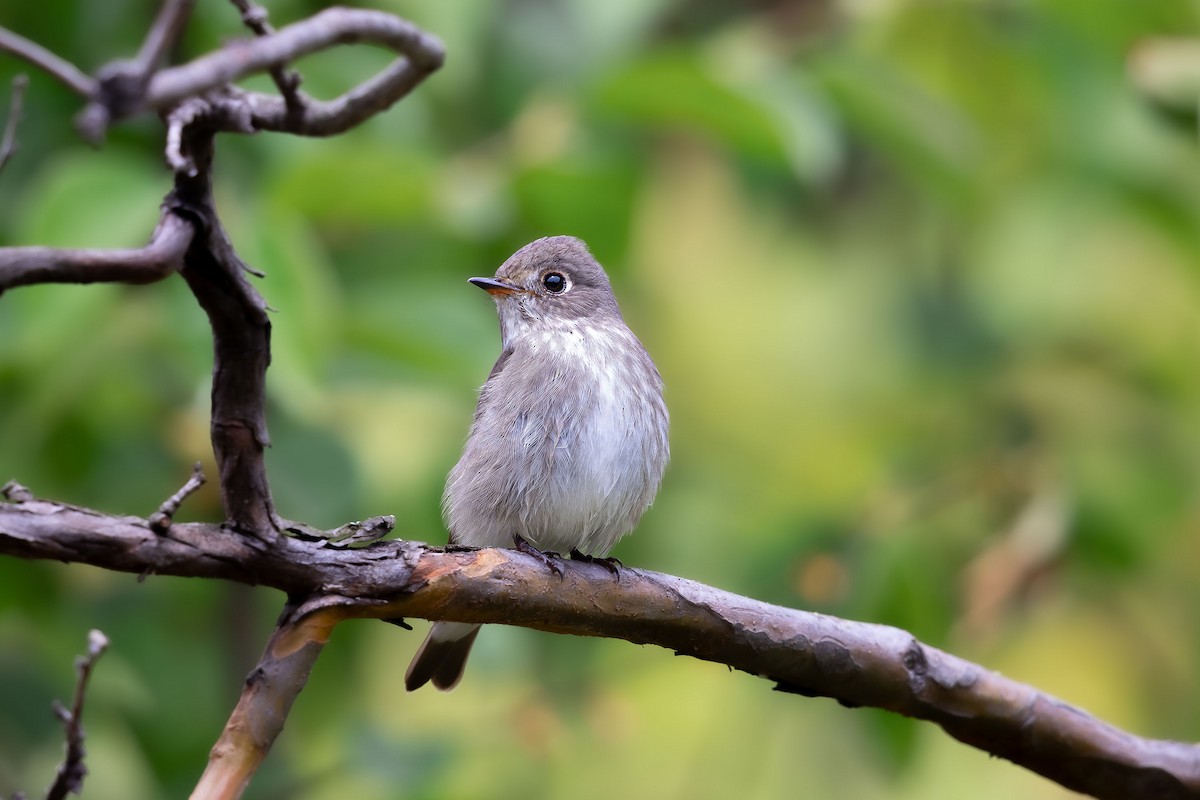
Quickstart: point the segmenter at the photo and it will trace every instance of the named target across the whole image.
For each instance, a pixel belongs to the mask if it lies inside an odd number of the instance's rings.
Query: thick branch
[[[62,249],[42,247],[22,247],[0,248],[0,292],[18,286],[42,283],[83,283],[108,282],[148,283],[160,280],[180,270],[183,264],[183,256],[193,239],[194,227],[189,221],[167,210],[162,216],[149,244],[142,248],[129,250]]]
[[[195,218],[203,229],[185,255],[182,275],[209,319],[213,337],[214,355],[210,430],[227,524],[238,530],[269,541],[277,530],[273,503],[265,469],[264,450],[269,444],[265,412],[266,372],[270,359],[270,322],[265,301],[245,277],[249,269],[237,255],[217,215],[210,186],[213,131],[197,131],[188,140],[188,150],[197,168],[191,173],[177,173],[175,186],[167,205]]]
[[[85,563],[122,571],[219,578],[274,586],[294,597],[310,597],[291,618],[320,613],[323,625],[329,618],[408,616],[524,626],[553,632],[618,638],[660,646],[767,678],[783,690],[836,699],[849,706],[872,706],[937,723],[955,738],[1024,766],[1070,788],[1101,798],[1200,798],[1200,746],[1139,738],[1121,731],[1036,690],[922,643],[904,631],[771,605],[672,576],[625,568],[618,582],[600,565],[566,563],[560,578],[529,557],[510,550],[450,551],[396,540],[354,550],[333,550],[318,542],[282,536],[272,547],[213,525],[176,524],[162,537],[150,532],[147,521],[32,500],[0,506],[0,554]]]

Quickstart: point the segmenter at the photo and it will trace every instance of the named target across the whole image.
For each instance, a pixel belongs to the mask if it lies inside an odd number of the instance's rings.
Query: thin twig
[[[299,71],[286,69],[283,65],[271,66],[270,73],[282,97],[290,114],[298,114],[303,106],[303,100],[298,91],[301,81]],[[268,13],[266,9],[250,0],[231,0],[240,13],[243,23],[258,37],[273,35],[275,30],[268,20]]]
[[[85,98],[91,98],[97,91],[97,82],[70,63],[37,44],[7,29],[0,27],[0,49],[26,61],[44,71],[70,89]]]
[[[148,518],[148,522],[152,530],[160,534],[165,534],[169,529],[172,523],[174,515],[185,500],[207,482],[200,462],[195,462],[192,474],[182,487],[161,504],[158,510]]]
[[[24,94],[28,84],[28,77],[22,73],[13,77],[8,116],[0,143],[0,172],[18,148],[16,133],[22,114]]]
[[[29,489],[14,480],[10,480],[0,487],[0,496],[6,500],[13,503],[21,503],[31,501],[35,499],[33,494]]]
[[[185,28],[196,0],[167,0],[160,10],[139,52],[135,62],[137,68],[140,73],[147,76],[156,69],[163,60],[167,52],[175,45]]]
[[[75,661],[78,676],[72,708],[68,709],[55,701],[54,714],[63,722],[66,733],[66,756],[59,766],[55,780],[47,792],[45,800],[64,800],[68,793],[80,794],[86,773],[84,741],[85,736],[81,720],[86,690],[92,669],[109,645],[107,637],[100,630],[91,630],[88,636],[88,653]]]

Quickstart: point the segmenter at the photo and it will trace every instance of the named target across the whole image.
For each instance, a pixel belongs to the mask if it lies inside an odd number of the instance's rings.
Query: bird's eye
[[[547,291],[554,293],[561,293],[566,287],[566,279],[560,272],[549,272],[543,277],[542,282]]]

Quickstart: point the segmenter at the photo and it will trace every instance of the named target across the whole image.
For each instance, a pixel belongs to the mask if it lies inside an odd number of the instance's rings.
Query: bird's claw
[[[514,533],[513,539],[516,550],[532,557],[539,561],[547,568],[561,578],[564,574],[561,562],[561,555],[552,551],[542,551],[532,545],[518,533]]]
[[[598,557],[585,554],[580,551],[576,548],[572,548],[570,552],[570,559],[587,563],[594,563],[604,567],[619,580],[620,578],[620,568],[624,566],[621,561],[614,557]]]

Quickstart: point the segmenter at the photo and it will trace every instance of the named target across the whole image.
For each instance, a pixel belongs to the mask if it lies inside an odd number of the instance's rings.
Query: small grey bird
[[[525,541],[540,550],[600,557],[637,524],[657,493],[669,456],[668,421],[661,377],[647,352],[623,320],[606,273],[578,238],[559,236],[535,240],[511,256],[492,278],[470,278],[496,300],[503,349],[482,389],[462,457],[448,475],[442,509],[452,544],[476,547],[521,547]],[[409,692],[430,681],[444,691],[458,684],[480,625],[436,621],[414,658],[404,678]]]

